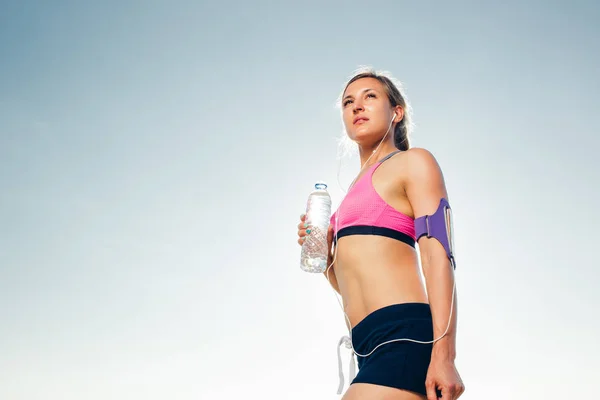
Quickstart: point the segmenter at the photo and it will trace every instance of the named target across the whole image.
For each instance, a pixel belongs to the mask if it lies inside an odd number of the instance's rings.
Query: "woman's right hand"
[[[308,224],[306,220],[306,214],[302,214],[300,217],[300,222],[297,227],[298,229],[298,244],[302,246],[306,239],[306,236],[310,234],[312,228]],[[328,242],[328,249],[332,250],[331,249],[333,240],[333,226],[331,223],[328,228],[327,240]],[[330,250],[328,253],[328,265],[330,265],[333,260],[332,254]]]
[[[334,261],[333,253],[331,251],[334,234],[333,233],[333,226],[331,223],[328,229],[327,239],[328,243],[328,259],[327,263],[328,267],[324,273],[329,282],[337,293],[341,295],[336,276],[335,271],[332,265]],[[300,222],[298,225],[298,241],[299,245],[303,245],[306,239],[306,236],[310,234],[311,228],[308,224],[306,220],[306,215],[302,214],[300,218]]]
[[[298,225],[298,244],[302,246],[306,238],[306,235],[311,233],[310,232],[310,227],[309,229],[308,224],[306,221],[306,214],[302,214],[300,217],[300,222]]]

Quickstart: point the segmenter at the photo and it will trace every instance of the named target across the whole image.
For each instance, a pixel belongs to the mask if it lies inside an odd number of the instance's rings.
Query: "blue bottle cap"
[[[323,182],[319,182],[315,184],[315,188],[319,190],[323,190],[327,188],[327,184]]]

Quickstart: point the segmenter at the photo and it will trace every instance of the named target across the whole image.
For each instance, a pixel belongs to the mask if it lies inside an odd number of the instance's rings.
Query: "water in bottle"
[[[315,185],[315,189],[310,193],[307,204],[306,215],[306,221],[311,229],[310,235],[308,234],[302,246],[301,255],[301,270],[313,273],[321,273],[326,270],[329,250],[327,240],[327,234],[330,222],[331,212],[331,198],[327,190],[327,184],[320,182]]]

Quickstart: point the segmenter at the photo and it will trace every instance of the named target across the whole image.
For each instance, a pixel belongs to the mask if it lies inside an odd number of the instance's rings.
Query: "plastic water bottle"
[[[311,232],[306,237],[301,250],[301,270],[313,273],[321,273],[326,271],[329,251],[327,240],[327,234],[330,223],[331,211],[331,198],[327,190],[327,185],[322,182],[315,183],[315,189],[309,194],[307,205],[305,222],[308,222]]]

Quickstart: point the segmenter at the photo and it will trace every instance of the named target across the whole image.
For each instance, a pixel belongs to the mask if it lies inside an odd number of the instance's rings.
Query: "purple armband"
[[[448,201],[442,197],[438,208],[434,214],[430,215],[425,215],[414,220],[416,236],[417,241],[421,237],[425,235],[429,238],[435,238],[442,244],[451,263],[454,269],[456,269],[454,254],[452,211]]]

